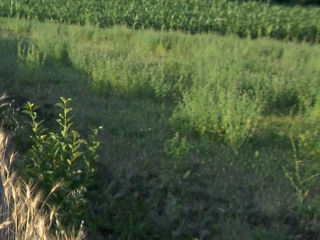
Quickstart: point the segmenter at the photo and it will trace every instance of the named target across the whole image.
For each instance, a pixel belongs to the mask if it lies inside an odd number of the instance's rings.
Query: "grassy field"
[[[209,0],[205,1],[195,0],[177,0],[173,1],[159,0],[120,0],[116,1],[84,0],[75,1],[71,0],[50,0],[46,1],[30,0],[4,0],[0,2],[0,16],[7,17],[25,18],[35,20],[46,20],[57,21],[63,23],[72,23],[97,25],[101,27],[109,27],[118,24],[125,25],[135,29],[146,28],[173,30],[181,30],[193,33],[214,31],[223,34],[237,34],[242,37],[246,37],[257,38],[263,36],[269,36],[274,38],[292,40],[304,40],[314,42],[320,42],[320,7],[316,5],[309,5],[311,6],[289,4],[283,5],[272,4],[261,1],[243,1]]]
[[[239,38],[235,35],[223,36],[205,33],[193,35],[180,32],[159,32],[152,30],[133,30],[118,26],[106,29],[89,26],[66,25],[14,19],[0,18],[0,89],[16,100],[12,104],[16,110],[11,112],[16,122],[2,112],[2,117],[7,119],[5,127],[11,129],[15,143],[22,156],[28,150],[27,127],[23,122],[24,116],[20,109],[28,101],[35,102],[39,107],[37,112],[40,119],[45,120],[46,127],[54,129],[56,125],[54,118],[57,112],[54,106],[61,96],[72,97],[75,127],[86,137],[91,127],[103,126],[100,136],[101,144],[99,152],[101,165],[88,195],[85,221],[91,239],[253,239],[286,239],[317,240],[320,236],[319,158],[320,90],[320,46],[306,43],[282,42],[266,38],[257,39]],[[81,22],[85,20],[68,18],[72,12],[67,10],[62,22]],[[300,9],[316,13],[318,9]],[[41,10],[44,18],[48,18],[46,10]],[[29,18],[34,18],[38,13],[30,13]],[[193,30],[188,27],[177,27],[183,30]],[[111,23],[123,23],[122,19]],[[318,21],[310,17],[307,21]],[[129,6],[134,9],[135,1]],[[3,1],[1,9],[7,4]]]

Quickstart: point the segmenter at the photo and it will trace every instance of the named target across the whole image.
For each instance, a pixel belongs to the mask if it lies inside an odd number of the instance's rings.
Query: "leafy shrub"
[[[73,109],[68,106],[71,100],[61,97],[61,102],[55,105],[61,109],[57,121],[59,128],[58,132],[51,131],[43,127],[43,121],[37,121],[37,114],[35,104],[28,102],[24,111],[30,118],[30,125],[32,129],[31,142],[32,146],[28,152],[25,161],[25,165],[22,171],[24,177],[30,178],[40,183],[41,187],[47,195],[58,182],[62,186],[54,192],[50,198],[52,203],[56,205],[61,214],[66,219],[69,217],[80,221],[84,218],[86,198],[85,197],[87,189],[93,182],[93,175],[95,171],[95,161],[98,157],[96,152],[99,145],[97,138],[98,129],[93,130],[93,134],[89,137],[89,141],[82,139],[77,131],[72,129],[73,119],[70,113]]]

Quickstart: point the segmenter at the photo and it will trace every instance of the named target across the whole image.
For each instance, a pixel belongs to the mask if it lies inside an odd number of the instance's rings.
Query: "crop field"
[[[7,17],[25,18],[36,20],[46,20],[57,21],[63,23],[72,23],[97,25],[101,27],[107,27],[120,24],[135,28],[149,28],[167,30],[181,30],[193,33],[202,32],[210,32],[215,31],[224,34],[234,33],[242,37],[248,37],[255,38],[263,36],[268,36],[279,39],[302,40],[316,42],[320,42],[320,8],[314,5],[307,6],[291,5],[280,5],[257,1],[197,0],[177,0],[173,1],[161,0],[119,0],[115,1],[109,0],[105,1],[99,0],[48,0],[44,1],[34,0],[4,0],[0,2],[0,16]]]
[[[110,1],[85,0],[79,1],[63,1],[57,0],[39,1],[5,0],[0,4],[0,43],[0,156],[4,158],[2,143],[3,131],[10,135],[12,148],[17,152],[12,168],[17,171],[17,181],[1,171],[2,180],[10,179],[12,188],[28,189],[28,183],[36,183],[30,189],[39,189],[46,197],[44,203],[37,198],[40,214],[35,214],[53,228],[41,231],[49,235],[65,236],[61,226],[83,230],[89,240],[111,239],[120,240],[128,239],[245,240],[320,240],[320,47],[319,43],[320,6],[314,5],[227,1],[198,1],[194,0],[162,1],[158,0]],[[22,198],[30,199],[30,191],[18,191]],[[6,224],[0,217],[0,238]],[[11,193],[10,203],[15,203],[17,194]],[[80,240],[82,237],[69,237],[64,240]],[[27,228],[25,221],[15,229]],[[1,160],[0,167],[5,168],[5,162]],[[39,196],[38,192],[31,192],[31,196]],[[37,226],[32,234],[40,232]]]

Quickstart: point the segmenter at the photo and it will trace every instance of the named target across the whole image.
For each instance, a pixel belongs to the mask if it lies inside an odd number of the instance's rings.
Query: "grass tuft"
[[[3,188],[1,195],[0,218],[0,239],[5,240],[81,240],[85,238],[84,231],[82,227],[79,232],[71,231],[65,229],[59,224],[59,220],[56,215],[56,210],[50,207],[44,199],[42,192],[38,191],[36,183],[27,183],[20,178],[12,168],[12,164],[15,158],[15,154],[11,154],[7,147],[8,145],[8,138],[4,132],[0,129],[0,161],[1,177]],[[50,193],[54,192],[58,187],[54,187]]]

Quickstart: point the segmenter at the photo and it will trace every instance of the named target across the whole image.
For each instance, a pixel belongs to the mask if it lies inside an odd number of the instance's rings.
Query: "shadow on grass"
[[[204,232],[209,237],[215,234],[208,231],[208,223],[219,226],[221,220],[218,208],[229,208],[235,198],[239,203],[238,208],[245,200],[247,195],[241,192],[233,193],[233,199],[227,199],[236,189],[238,185],[233,185],[226,190],[226,186],[232,184],[228,178],[229,170],[223,173],[216,172],[217,163],[204,165],[197,159],[217,154],[216,160],[226,158],[218,145],[213,149],[211,143],[205,144],[204,152],[194,156],[180,156],[179,148],[184,142],[179,139],[169,147],[173,154],[165,154],[163,150],[165,142],[174,135],[169,123],[174,104],[142,92],[126,93],[112,92],[112,88],[98,89],[92,85],[94,81],[89,74],[75,66],[69,56],[68,48],[62,44],[58,52],[52,51],[43,52],[37,44],[26,38],[8,35],[0,39],[0,89],[7,92],[16,102],[16,109],[22,109],[27,100],[33,102],[40,107],[37,112],[40,119],[44,120],[47,128],[57,128],[55,119],[57,114],[54,104],[58,101],[60,96],[71,97],[75,118],[75,125],[82,134],[87,135],[90,127],[101,125],[105,128],[101,134],[102,145],[100,149],[101,161],[95,182],[88,191],[87,200],[87,225],[91,239],[170,239],[176,233],[183,239],[199,236]],[[15,141],[21,154],[29,149],[27,125],[20,125],[15,132]],[[16,115],[20,123],[25,119],[24,114],[18,111]],[[205,221],[202,215],[203,211],[208,213]],[[244,187],[244,192],[251,191]],[[232,206],[231,212],[235,211]],[[236,173],[241,178],[241,174]]]
[[[30,147],[30,141],[25,137],[29,134],[28,127],[24,122],[26,118],[22,110],[27,101],[33,102],[39,107],[37,110],[38,120],[44,120],[47,128],[54,129],[59,126],[56,122],[57,110],[54,104],[58,102],[60,96],[72,98],[75,127],[84,135],[88,136],[91,127],[96,127],[100,125],[104,127],[101,137],[102,144],[100,149],[101,161],[95,183],[88,192],[88,200],[87,223],[90,236],[95,240],[101,236],[112,235],[125,237],[130,235],[135,239],[142,239],[151,233],[152,229],[150,217],[147,210],[151,208],[150,203],[141,196],[146,195],[153,184],[150,179],[158,179],[160,161],[162,154],[163,143],[169,134],[168,124],[172,109],[149,95],[138,94],[118,95],[111,92],[112,90],[97,89],[92,84],[93,80],[88,73],[74,66],[69,56],[67,47],[62,45],[58,54],[45,52],[31,40],[23,37],[17,37],[9,33],[5,33],[0,38],[0,89],[9,95],[14,107],[14,117],[20,125],[8,126],[13,132],[18,151],[23,155]]]

